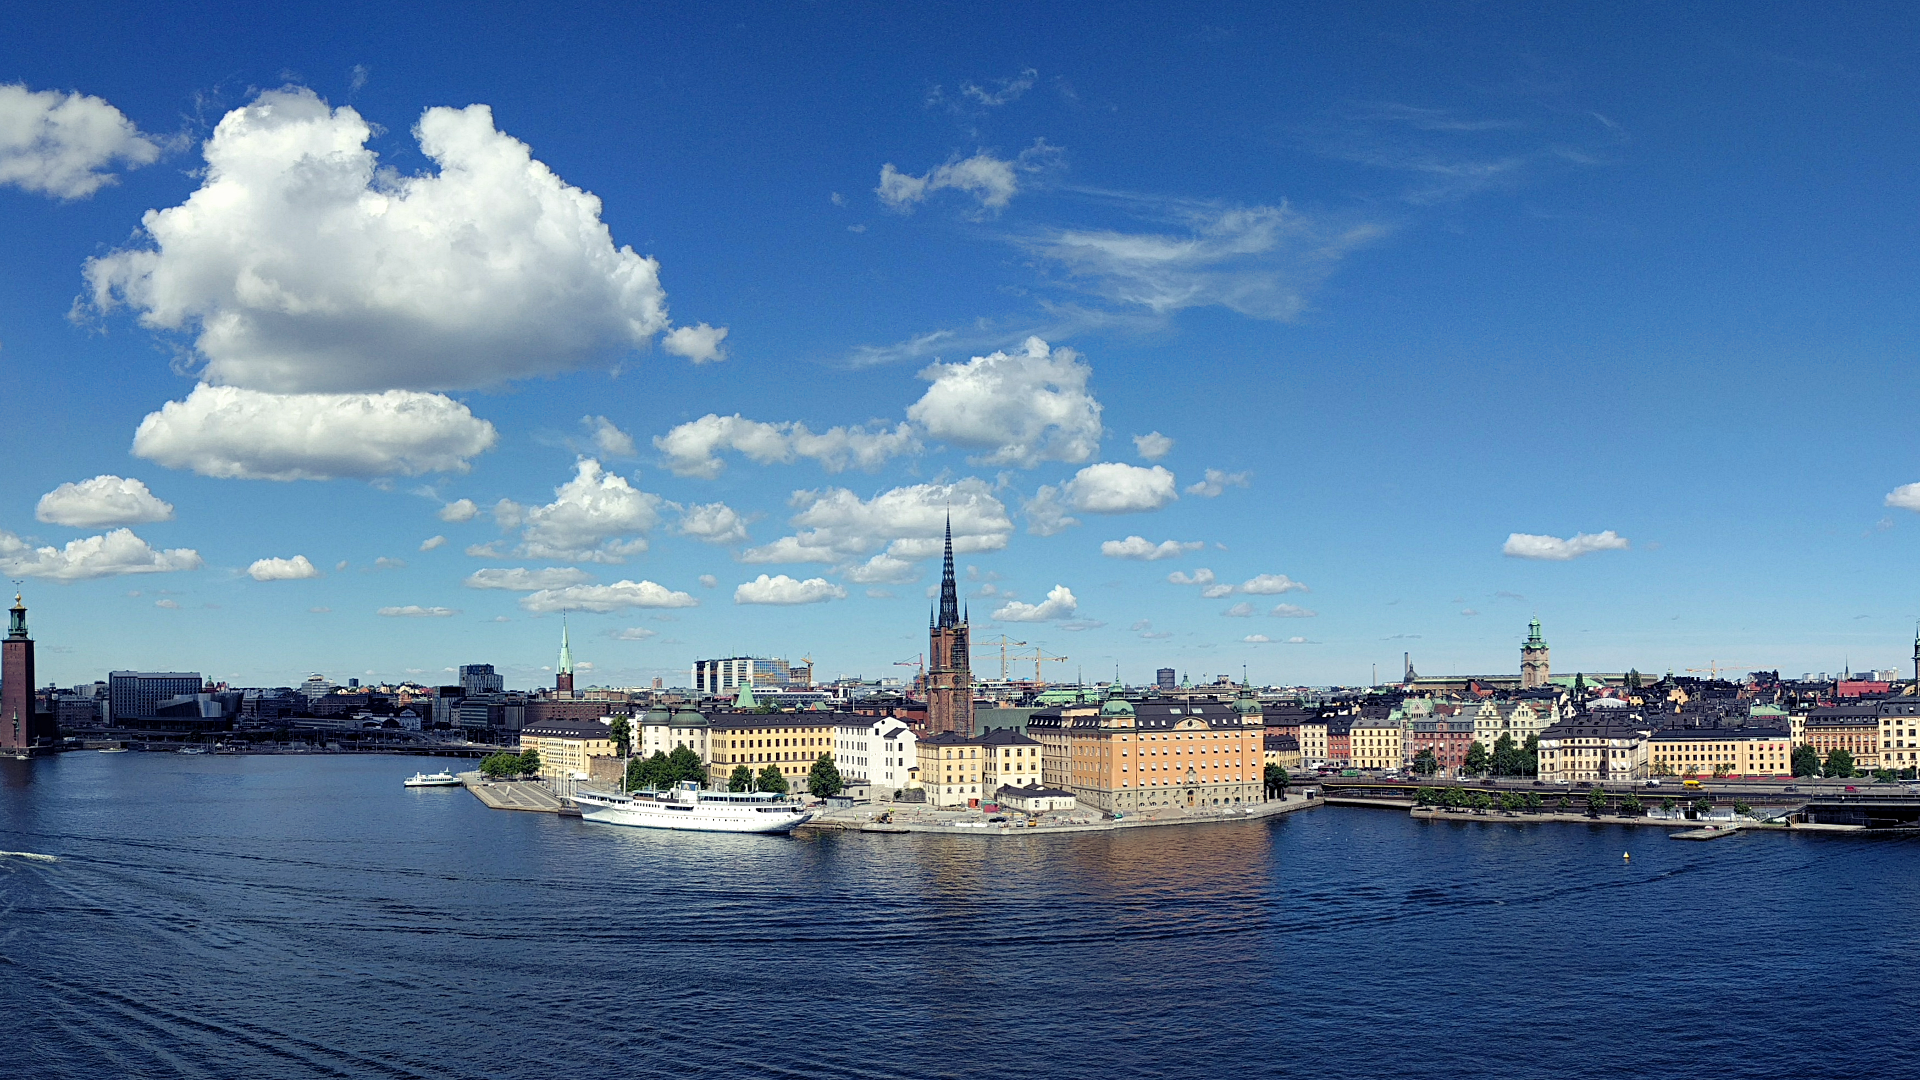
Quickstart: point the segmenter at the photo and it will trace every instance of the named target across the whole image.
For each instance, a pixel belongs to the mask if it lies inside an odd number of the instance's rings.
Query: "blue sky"
[[[75,683],[116,667],[191,669],[250,685],[327,675],[432,680],[457,663],[492,661],[518,686],[546,681],[564,607],[592,682],[679,684],[696,656],[811,653],[823,674],[899,675],[920,651],[940,515],[953,506],[978,642],[1006,634],[1072,658],[1059,668],[1144,682],[1159,665],[1287,683],[1362,682],[1409,652],[1424,673],[1514,671],[1527,618],[1542,617],[1558,669],[1898,666],[1908,653],[1920,469],[1902,402],[1915,401],[1915,16],[1902,6],[1562,5],[1118,6],[789,4],[551,9],[341,5],[308,12],[87,6],[16,15],[0,49],[0,380],[9,467],[0,471],[0,571],[26,579],[44,678]]]

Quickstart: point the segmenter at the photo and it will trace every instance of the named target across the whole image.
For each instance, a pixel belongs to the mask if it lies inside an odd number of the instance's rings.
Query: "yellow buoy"
[[[1623,860],[1630,861],[1631,856],[1630,853],[1623,853]]]

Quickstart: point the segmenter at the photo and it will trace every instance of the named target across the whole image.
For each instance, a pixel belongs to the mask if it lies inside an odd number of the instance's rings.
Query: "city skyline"
[[[240,685],[294,685],[307,674],[428,682],[482,660],[523,686],[549,683],[565,609],[582,685],[683,681],[697,656],[817,656],[819,678],[896,675],[919,652],[948,513],[978,674],[1002,633],[1067,658],[1059,671],[1149,685],[1158,667],[1285,685],[1361,684],[1397,674],[1404,651],[1424,675],[1513,672],[1528,619],[1544,622],[1556,671],[1901,669],[1920,602],[1902,588],[1920,524],[1920,459],[1878,406],[1914,392],[1912,118],[1896,104],[1913,56],[1911,21],[1843,11],[1750,20],[1732,9],[1534,16],[1385,4],[1302,16],[1250,6],[1165,9],[1155,32],[1114,35],[1098,13],[1042,8],[902,15],[776,8],[561,17],[504,7],[491,21],[347,8],[247,18],[132,11],[90,27],[29,11],[0,50],[0,120],[0,172],[0,382],[11,463],[0,477],[0,577],[24,579],[42,682],[88,682],[113,669],[198,671]]]

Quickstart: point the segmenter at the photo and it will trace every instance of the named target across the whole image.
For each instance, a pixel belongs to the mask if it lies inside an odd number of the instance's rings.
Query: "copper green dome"
[[[1118,696],[1108,698],[1103,704],[1100,711],[1101,717],[1131,717],[1135,715],[1135,710],[1131,702]]]

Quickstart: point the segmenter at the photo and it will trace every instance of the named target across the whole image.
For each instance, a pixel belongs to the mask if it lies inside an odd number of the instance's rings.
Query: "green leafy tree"
[[[689,747],[682,745],[676,747],[667,757],[668,786],[684,781],[688,781],[704,785],[706,777],[706,768],[700,760],[698,753]]]
[[[630,759],[627,763],[624,778],[624,789],[630,791],[641,789],[645,786],[643,775],[645,759]]]
[[[542,762],[538,750],[529,749],[518,755],[518,763],[517,772],[521,775],[530,775],[537,774],[540,770]]]
[[[1529,810],[1537,812],[1542,809],[1544,801],[1542,796],[1537,792],[1530,792],[1526,794],[1526,805]]]
[[[1816,777],[1821,773],[1822,764],[1819,752],[1812,745],[1802,744],[1793,751],[1791,762],[1791,774],[1796,777]]]
[[[1635,668],[1629,671],[1626,680],[1626,685],[1629,690],[1637,690],[1641,688],[1642,682],[1641,676]]]
[[[791,788],[785,776],[776,765],[769,764],[758,774],[757,785],[759,790],[781,794],[787,794]]]
[[[1512,776],[1518,774],[1518,750],[1510,734],[1502,733],[1495,742],[1490,761],[1492,772],[1497,776]]]
[[[1525,799],[1522,793],[1509,791],[1502,794],[1500,799],[1501,809],[1508,811],[1517,811],[1525,807]]]
[[[812,765],[808,777],[808,790],[811,795],[822,798],[838,795],[845,787],[842,777],[831,755],[823,752],[816,759]]]
[[[1440,802],[1440,794],[1437,789],[1423,786],[1417,790],[1416,797],[1417,806],[1433,806]]]
[[[1693,809],[1697,815],[1703,816],[1711,812],[1713,805],[1712,800],[1707,797],[1702,797],[1693,802]]]
[[[615,717],[610,727],[610,732],[615,755],[619,757],[627,757],[631,749],[631,728],[629,719],[624,717]]]
[[[1425,776],[1432,776],[1439,768],[1436,756],[1432,748],[1428,747],[1421,750],[1416,754],[1411,764],[1411,769],[1416,775]]]
[[[482,759],[480,766],[481,773],[491,779],[506,779],[516,774],[521,760],[519,754],[495,753]]]
[[[1628,792],[1618,799],[1617,808],[1621,813],[1631,816],[1637,816],[1643,811],[1643,805],[1638,795],[1632,792]]]
[[[1838,778],[1850,778],[1856,775],[1854,756],[1844,748],[1836,748],[1829,753],[1826,760],[1824,770],[1826,776]]]
[[[1752,809],[1750,805],[1743,800],[1736,800],[1734,804],[1735,813],[1743,816],[1750,815]]]
[[[1715,779],[1722,779],[1729,775],[1731,771],[1731,765],[1724,763],[1716,763],[1713,767],[1712,774]]]
[[[1889,783],[1893,781],[1896,775],[1893,770],[1884,767],[1873,770],[1871,774],[1872,778],[1875,783]]]
[[[1470,793],[1458,787],[1448,787],[1443,794],[1443,802],[1448,808],[1455,809],[1465,808],[1471,804]]]
[[[1677,801],[1672,797],[1667,797],[1662,800],[1662,809],[1669,814],[1673,813],[1677,808]]]
[[[1603,787],[1596,784],[1588,790],[1587,799],[1587,806],[1589,814],[1598,815],[1604,812],[1607,807],[1607,794]]]
[[[1472,796],[1472,804],[1475,809],[1486,810],[1493,808],[1494,801],[1490,793],[1483,791],[1475,791]]]
[[[673,780],[672,767],[665,752],[657,749],[653,755],[644,759],[639,759],[630,764],[629,775],[636,789],[663,791],[671,787]]]
[[[1465,758],[1464,766],[1467,771],[1476,775],[1486,773],[1490,766],[1489,754],[1485,746],[1476,740],[1470,745]]]
[[[1285,768],[1276,763],[1267,763],[1263,771],[1264,785],[1269,798],[1279,795],[1284,796],[1290,783],[1290,776]]]
[[[1559,810],[1566,811],[1572,809],[1572,798],[1564,795],[1559,798],[1557,806]]]
[[[1519,753],[1518,774],[1524,776],[1538,776],[1538,735],[1529,735],[1525,741]]]
[[[751,769],[745,764],[737,764],[728,778],[728,791],[733,792],[747,792],[753,787],[754,775]]]

